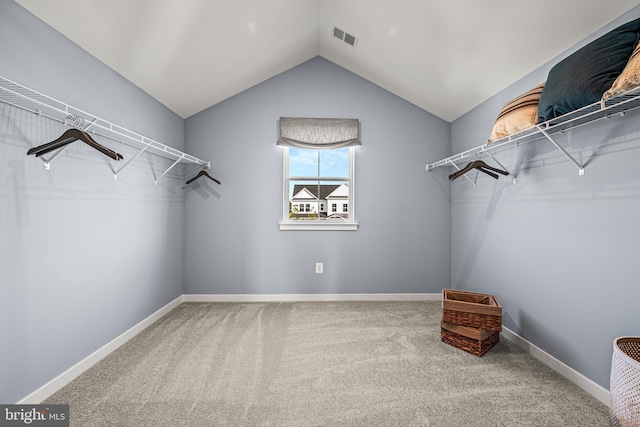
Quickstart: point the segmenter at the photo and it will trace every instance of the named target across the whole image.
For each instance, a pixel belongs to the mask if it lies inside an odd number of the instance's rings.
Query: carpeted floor
[[[44,403],[70,403],[71,426],[451,426],[608,426],[609,412],[607,407],[535,359],[504,339],[481,359],[440,342],[441,302],[320,302],[316,303],[187,303],[181,305],[55,394]]]

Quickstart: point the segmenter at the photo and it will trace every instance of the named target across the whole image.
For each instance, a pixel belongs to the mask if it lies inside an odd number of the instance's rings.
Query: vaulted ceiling
[[[125,0],[14,0],[25,8],[185,119],[186,118],[318,55],[341,66],[447,121],[452,121],[638,4],[639,0],[535,0]],[[334,25],[357,38],[354,47],[333,36]]]

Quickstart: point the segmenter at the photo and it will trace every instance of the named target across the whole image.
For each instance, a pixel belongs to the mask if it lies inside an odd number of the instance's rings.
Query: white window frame
[[[284,151],[283,172],[283,208],[282,221],[279,225],[280,229],[284,231],[303,230],[307,231],[312,230],[330,230],[353,231],[357,230],[358,225],[355,221],[354,182],[355,158],[355,147],[349,147],[349,158],[348,162],[349,172],[349,177],[320,177],[320,181],[326,181],[347,182],[349,190],[349,208],[347,220],[291,220],[289,217],[289,187],[291,181],[319,181],[318,177],[298,176],[289,176],[289,148],[285,147]]]

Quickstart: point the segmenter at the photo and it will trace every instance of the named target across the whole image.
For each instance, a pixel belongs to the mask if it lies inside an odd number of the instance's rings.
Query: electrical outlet
[[[315,264],[315,270],[316,274],[322,274],[323,272],[323,263],[321,262],[319,262]]]

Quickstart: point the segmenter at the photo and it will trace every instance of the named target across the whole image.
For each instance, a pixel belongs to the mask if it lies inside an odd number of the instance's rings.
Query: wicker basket
[[[494,296],[469,292],[443,289],[442,294],[442,320],[448,323],[482,329],[497,331],[502,331],[502,308]]]
[[[610,406],[610,425],[617,427],[635,427],[640,426],[640,337],[621,337],[614,340],[610,386],[611,401]]]
[[[483,355],[499,342],[499,332],[495,331],[490,331],[441,322],[441,341],[479,357]]]

